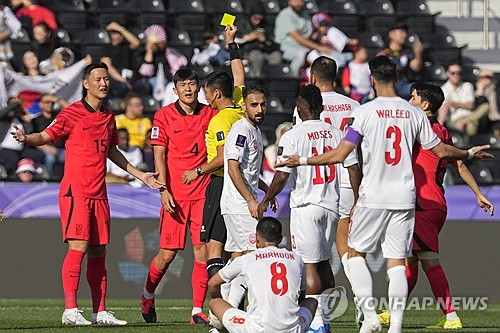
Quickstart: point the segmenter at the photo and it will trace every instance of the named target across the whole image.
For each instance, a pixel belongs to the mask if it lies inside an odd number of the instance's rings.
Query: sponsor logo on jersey
[[[220,131],[216,133],[216,135],[217,141],[221,141],[224,140],[225,136],[224,137],[224,132],[222,131]]]
[[[239,147],[244,147],[246,139],[246,136],[239,134],[238,135],[235,145]]]
[[[46,127],[48,128],[52,127],[57,121],[57,119],[55,119]]]
[[[349,119],[349,121],[347,125],[350,126],[352,125],[355,119],[356,118],[352,117]]]
[[[154,126],[153,128],[152,126],[151,139],[158,139],[159,137],[159,128],[158,126]]]

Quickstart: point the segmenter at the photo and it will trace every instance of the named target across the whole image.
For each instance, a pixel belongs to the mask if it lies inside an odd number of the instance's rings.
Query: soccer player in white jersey
[[[265,92],[262,87],[256,86],[251,88],[243,88],[243,95],[245,116],[234,124],[229,132],[224,149],[224,182],[221,200],[221,211],[228,231],[225,251],[232,253],[232,258],[256,249],[255,229],[257,224],[258,208],[257,195],[258,187],[267,192],[268,187],[259,177],[263,154],[263,146],[261,132],[258,125],[262,123],[267,109]]]
[[[267,209],[270,200],[276,196],[285,186],[289,178],[291,191],[290,198],[291,213],[290,218],[290,228],[293,252],[300,254],[305,263],[307,282],[306,296],[317,299],[320,305],[308,332],[330,332],[330,318],[322,313],[320,295],[324,290],[334,287],[334,278],[329,261],[339,216],[340,173],[343,168],[341,164],[318,167],[303,166],[295,169],[286,167],[278,168],[269,189],[259,206],[259,213],[263,214]],[[300,91],[297,101],[297,107],[299,116],[303,122],[295,126],[281,137],[278,152],[278,159],[283,155],[291,155],[314,156],[334,148],[339,144],[343,136],[342,132],[321,120],[320,115],[323,111],[324,102],[319,88],[314,85],[305,85]],[[353,152],[344,163],[345,168],[358,163]]]
[[[276,166],[320,165],[341,163],[363,138],[362,145],[364,175],[360,189],[360,195],[352,216],[348,241],[349,249],[348,265],[353,290],[359,300],[365,316],[360,332],[379,332],[381,328],[380,323],[372,304],[373,295],[371,275],[365,260],[366,253],[375,251],[377,243],[381,241],[383,255],[387,260],[389,284],[388,292],[391,318],[389,333],[398,333],[402,331],[403,313],[408,290],[405,272],[404,260],[411,255],[412,238],[414,223],[415,191],[412,167],[412,150],[414,143],[418,140],[424,149],[431,149],[438,157],[450,160],[492,158],[491,154],[482,152],[490,146],[473,147],[467,151],[443,144],[433,131],[423,111],[413,106],[396,95],[394,85],[397,75],[395,63],[386,56],[379,56],[372,59],[370,63],[373,85],[378,97],[374,100],[359,107],[353,112],[351,124],[345,137],[337,148],[316,157],[282,156],[289,159]]]
[[[280,222],[272,217],[265,217],[259,221],[256,227],[257,250],[237,258],[220,270],[209,282],[209,286],[216,288],[224,282],[228,282],[241,275],[245,277],[248,287],[248,294],[249,304],[246,312],[233,307],[227,302],[219,298],[210,300],[210,309],[219,319],[230,333],[259,333],[263,332],[282,333],[301,333],[307,331],[317,306],[317,300],[310,298],[304,299],[306,283],[303,260],[300,256],[286,249],[277,248],[282,239],[282,227]]]
[[[311,66],[310,82],[320,89],[323,100],[323,111],[320,117],[322,120],[341,130],[345,134],[347,130],[347,125],[350,119],[352,111],[361,104],[356,101],[334,91],[334,84],[336,79],[337,69],[336,61],[326,56],[322,56],[315,59]],[[349,273],[347,266],[347,259],[348,248],[347,243],[349,224],[349,218],[350,212],[358,197],[358,191],[362,176],[358,163],[346,168],[341,168],[340,199],[339,205],[340,221],[339,219],[336,235],[336,246],[339,257],[343,265],[345,274],[348,280],[350,280]],[[297,125],[303,121],[298,116],[297,108],[294,109],[294,124]],[[362,312],[358,312],[356,318],[358,323]]]

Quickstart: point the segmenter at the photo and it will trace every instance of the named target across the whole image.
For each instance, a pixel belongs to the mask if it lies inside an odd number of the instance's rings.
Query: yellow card
[[[225,28],[228,25],[233,25],[235,21],[236,17],[233,15],[226,13],[225,12],[220,23],[220,25],[224,26]]]

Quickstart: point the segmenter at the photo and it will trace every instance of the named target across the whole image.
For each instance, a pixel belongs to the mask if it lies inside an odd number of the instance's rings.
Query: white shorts
[[[396,210],[374,209],[356,206],[350,224],[348,240],[348,246],[359,252],[366,253],[374,252],[380,239],[382,251],[384,258],[390,258],[399,259],[411,256],[413,234],[415,217],[414,210]]]
[[[335,235],[338,221],[338,215],[331,211],[321,207],[313,205],[308,205],[303,207],[292,208],[290,218],[290,227],[292,250],[296,253],[300,255],[305,263],[316,263],[327,260],[331,257],[331,250],[335,239]]]
[[[222,320],[223,325],[229,333],[261,333],[265,332],[264,328],[259,325],[253,321],[247,320],[247,313],[243,311],[236,308],[229,308],[224,314]],[[307,332],[313,319],[313,315],[308,309],[304,307],[300,307],[298,315],[299,316],[298,325],[293,328],[287,329],[286,332],[295,333],[303,333]]]
[[[242,252],[250,250],[256,250],[256,227],[258,221],[249,214],[224,214],[223,216],[227,231],[227,238],[224,249],[228,252]]]
[[[342,188],[341,186],[340,190],[340,194],[339,209],[340,219],[347,218],[349,218],[350,212],[354,203],[354,193],[352,189],[353,188]]]

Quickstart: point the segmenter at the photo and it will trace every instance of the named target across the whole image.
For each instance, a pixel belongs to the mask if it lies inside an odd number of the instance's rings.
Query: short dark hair
[[[83,75],[84,77],[84,79],[88,79],[92,70],[100,68],[102,68],[108,71],[108,66],[103,62],[93,62],[85,67]]]
[[[141,98],[140,95],[135,92],[129,92],[124,96],[123,103],[126,107],[130,102],[131,99],[136,98]]]
[[[279,220],[273,217],[263,217],[257,224],[256,229],[256,233],[266,241],[278,244],[281,242],[282,236],[282,226]]]
[[[427,101],[430,105],[430,110],[434,115],[442,105],[445,99],[445,97],[441,87],[434,83],[421,81],[421,82],[414,83],[411,87],[411,92],[415,91],[421,97],[422,101]]]
[[[369,61],[369,66],[371,73],[372,77],[378,81],[378,82],[387,83],[395,82],[397,79],[397,74],[396,65],[394,61],[388,57],[384,55],[380,55],[373,58]]]
[[[266,96],[266,93],[265,88],[259,85],[253,85],[255,86],[248,87],[244,87],[242,91],[242,95],[244,100],[246,100],[247,96],[251,94],[258,93],[260,93]]]
[[[459,63],[453,62],[455,63],[451,63],[446,66],[446,71],[449,71],[450,67],[454,66],[458,66],[462,67],[463,66]]]
[[[216,89],[220,90],[223,96],[227,98],[232,98],[233,90],[233,81],[229,73],[222,71],[215,71],[211,73],[206,77],[206,86],[214,90]]]
[[[309,109],[312,113],[319,114],[323,111],[323,101],[320,90],[316,85],[308,84],[301,87],[299,94],[299,96],[307,102],[309,106]]]
[[[311,74],[312,74],[321,81],[332,82],[336,80],[337,72],[337,65],[335,60],[325,56],[321,56],[314,60],[311,66]]]
[[[125,128],[119,128],[117,131],[117,133],[127,133],[125,134],[129,135],[129,131]]]
[[[179,82],[190,80],[195,80],[199,85],[199,78],[197,73],[194,69],[187,67],[182,67],[178,70],[177,70],[173,77],[174,85],[175,85]]]

